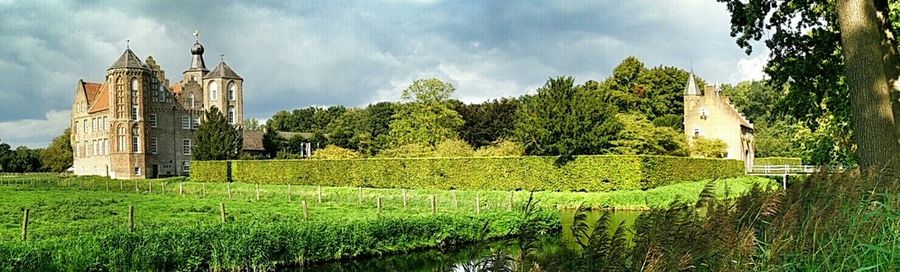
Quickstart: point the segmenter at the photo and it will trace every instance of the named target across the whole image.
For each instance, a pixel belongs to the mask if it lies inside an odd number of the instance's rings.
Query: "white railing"
[[[814,173],[819,170],[838,171],[844,171],[849,169],[848,167],[840,166],[831,166],[809,165],[754,165],[747,174],[764,175],[805,175]]]

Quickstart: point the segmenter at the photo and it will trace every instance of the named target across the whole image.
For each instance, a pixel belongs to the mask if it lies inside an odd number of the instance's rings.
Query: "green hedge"
[[[766,157],[764,158],[756,158],[754,161],[754,165],[802,165],[802,158],[784,157]]]
[[[201,182],[225,182],[229,180],[229,174],[231,165],[231,161],[191,161],[190,177],[192,181]]]
[[[250,183],[337,186],[356,186],[380,188],[467,189],[512,190],[516,189],[566,191],[603,191],[647,189],[679,182],[725,177],[733,177],[743,174],[743,163],[737,160],[705,159],[660,156],[580,156],[560,167],[555,165],[556,157],[507,157],[368,159],[341,160],[268,160],[232,161],[233,181]],[[192,172],[192,179],[196,181],[216,181],[225,180],[221,176],[207,177],[200,172]]]

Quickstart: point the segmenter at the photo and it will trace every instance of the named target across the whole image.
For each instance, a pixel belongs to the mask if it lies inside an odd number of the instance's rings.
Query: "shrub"
[[[233,177],[235,181],[254,183],[336,186],[358,186],[379,188],[468,189],[512,190],[519,189],[543,191],[603,191],[647,189],[678,182],[715,178],[733,177],[743,174],[743,162],[734,160],[685,158],[661,156],[580,156],[562,166],[557,166],[555,157],[433,158],[338,160],[295,160],[233,161]]]
[[[432,157],[434,153],[432,148],[424,145],[418,144],[407,144],[396,147],[383,150],[382,152],[378,154],[378,157],[387,158],[413,158]]]
[[[515,142],[508,140],[502,140],[489,146],[485,146],[478,149],[474,154],[474,156],[479,157],[493,157],[516,156],[524,156],[525,152],[525,147],[520,143]]]
[[[333,145],[330,145],[326,147],[315,151],[312,156],[313,159],[356,159],[363,158],[361,154],[355,151],[337,146]]]
[[[466,142],[462,140],[456,139],[452,139],[450,140],[446,140],[442,142],[436,146],[434,152],[434,156],[439,157],[469,157],[473,155],[473,148]]]
[[[754,161],[754,165],[802,165],[802,158],[782,157],[767,157],[765,158],[756,158]]]
[[[701,137],[696,137],[691,144],[690,149],[691,156],[706,158],[722,158],[726,156],[727,152],[727,144],[722,140],[718,139]]]
[[[229,181],[229,176],[231,165],[231,161],[192,161],[191,163],[190,176],[191,180],[197,182],[225,182]]]

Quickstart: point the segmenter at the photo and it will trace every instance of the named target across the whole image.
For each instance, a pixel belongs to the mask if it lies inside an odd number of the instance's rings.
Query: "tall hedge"
[[[488,157],[440,158],[366,159],[336,160],[256,160],[232,162],[233,181],[252,183],[339,186],[356,186],[380,188],[468,189],[513,190],[517,189],[565,191],[603,191],[647,189],[679,182],[742,175],[743,163],[737,160],[707,159],[658,156],[580,156],[561,166],[556,166],[556,157]],[[221,175],[214,177],[201,176],[203,172],[192,172],[192,179],[196,181],[224,181]]]
[[[784,157],[766,157],[764,158],[756,158],[754,161],[754,165],[802,165],[802,158]]]
[[[192,181],[201,182],[227,182],[229,179],[229,174],[232,161],[191,161],[190,177]]]

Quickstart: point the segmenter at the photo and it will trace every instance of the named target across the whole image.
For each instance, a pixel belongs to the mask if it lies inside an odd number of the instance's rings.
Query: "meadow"
[[[451,248],[457,245],[510,237],[524,224],[537,224],[546,235],[559,231],[560,223],[556,208],[573,208],[583,204],[597,208],[638,210],[664,206],[675,200],[695,201],[706,182],[692,182],[666,186],[646,191],[626,191],[601,193],[498,191],[461,191],[302,186],[211,183],[190,182],[183,178],[125,181],[94,177],[70,177],[50,175],[0,176],[0,259],[10,259],[0,270],[25,270],[57,269],[74,270],[97,269],[178,270],[260,268],[265,269],[334,260],[401,253],[429,248]],[[715,182],[718,196],[744,194],[755,184],[771,184],[765,179],[741,177]],[[543,210],[524,217],[519,208],[530,200]],[[22,242],[22,221],[25,208],[29,210],[27,241]],[[129,207],[133,207],[133,233],[130,229]],[[221,209],[225,207],[224,225]]]

